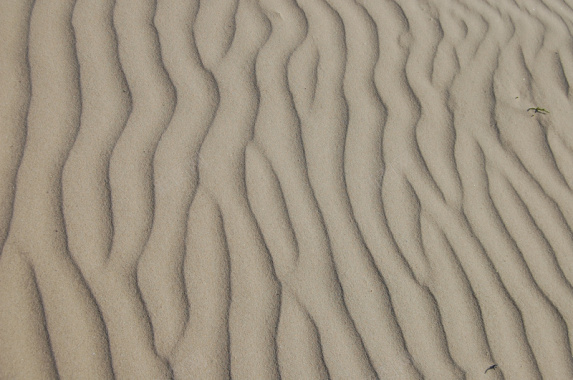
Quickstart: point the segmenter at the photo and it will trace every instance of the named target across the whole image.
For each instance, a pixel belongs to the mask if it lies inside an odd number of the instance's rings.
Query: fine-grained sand
[[[573,380],[573,89],[573,0],[0,0],[0,379],[350,379],[516,379]]]

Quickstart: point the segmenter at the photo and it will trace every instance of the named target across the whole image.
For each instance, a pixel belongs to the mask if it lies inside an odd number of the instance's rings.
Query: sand
[[[2,0],[0,8],[0,379],[446,379],[573,379],[573,90],[573,1],[556,0]]]

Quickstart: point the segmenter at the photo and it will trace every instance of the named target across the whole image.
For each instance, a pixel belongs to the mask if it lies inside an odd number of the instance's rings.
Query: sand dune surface
[[[396,379],[516,379],[573,379],[573,94],[573,1],[567,0],[0,0],[0,379]]]

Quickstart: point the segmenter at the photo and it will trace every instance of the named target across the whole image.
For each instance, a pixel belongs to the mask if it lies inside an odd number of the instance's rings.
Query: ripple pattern
[[[514,379],[573,379],[573,96],[573,2],[569,0],[26,0],[0,2],[0,293],[0,379]]]

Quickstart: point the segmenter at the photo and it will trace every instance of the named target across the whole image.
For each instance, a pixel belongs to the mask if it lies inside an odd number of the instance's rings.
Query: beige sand
[[[573,379],[573,89],[573,0],[0,0],[0,379],[468,379]]]

